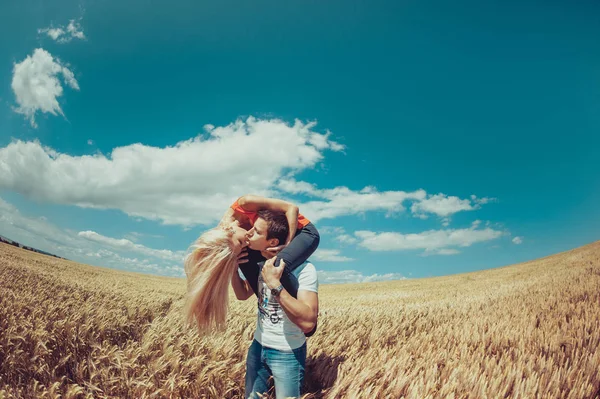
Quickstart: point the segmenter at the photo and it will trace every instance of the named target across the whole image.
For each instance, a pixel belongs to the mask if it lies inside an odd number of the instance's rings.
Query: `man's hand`
[[[273,257],[265,262],[261,272],[263,280],[267,286],[271,289],[277,288],[281,284],[280,281],[285,265],[284,261],[280,259],[280,266],[276,267],[274,264],[277,257]]]
[[[299,287],[297,298],[294,298],[286,289],[282,290],[277,299],[277,301],[292,323],[296,324],[305,334],[313,330],[317,321],[318,313],[318,296],[316,292],[306,290]],[[271,289],[276,288],[280,285],[280,281],[285,265],[282,260],[279,267],[274,267],[275,258],[272,258],[265,262],[261,273],[266,285]]]
[[[266,251],[270,253],[274,256],[276,256],[281,250],[285,248],[287,244],[283,244],[285,245],[278,245],[280,246],[266,248],[265,251]]]

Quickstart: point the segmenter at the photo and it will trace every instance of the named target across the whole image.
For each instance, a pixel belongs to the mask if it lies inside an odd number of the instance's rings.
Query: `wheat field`
[[[304,398],[600,398],[600,241],[581,248],[523,264],[453,276],[388,282],[320,286],[319,331],[309,339]],[[0,398],[242,398],[246,352],[255,329],[256,301],[238,302],[232,295],[228,327],[225,332],[202,338],[181,319],[186,280],[123,272],[79,264],[0,244]]]

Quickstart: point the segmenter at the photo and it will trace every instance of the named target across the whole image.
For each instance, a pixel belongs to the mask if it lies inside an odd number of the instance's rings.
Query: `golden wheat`
[[[600,398],[600,242],[571,251],[519,265],[448,277],[375,283],[321,286],[319,330],[309,341],[305,389],[307,398]],[[255,327],[255,301],[240,302],[233,299],[226,332],[203,338],[184,324],[182,310],[186,281],[93,267],[42,255],[0,244],[0,398],[242,398],[246,355]]]

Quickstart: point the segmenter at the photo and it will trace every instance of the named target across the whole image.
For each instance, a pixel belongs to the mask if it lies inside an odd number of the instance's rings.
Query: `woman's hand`
[[[248,258],[248,252],[244,252],[244,251],[238,255],[237,260],[238,265],[249,262]]]

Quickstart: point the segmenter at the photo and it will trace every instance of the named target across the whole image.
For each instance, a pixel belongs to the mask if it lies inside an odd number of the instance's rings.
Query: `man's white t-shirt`
[[[271,291],[268,286],[264,283],[261,272],[259,273],[258,286],[258,303],[257,326],[254,337],[261,345],[267,347],[279,350],[288,351],[301,347],[306,342],[306,337],[300,328],[290,320],[283,309],[279,304],[277,297],[271,297]],[[316,269],[312,263],[307,261],[291,272],[297,277],[299,284],[298,291],[302,290],[318,292],[318,282]]]

